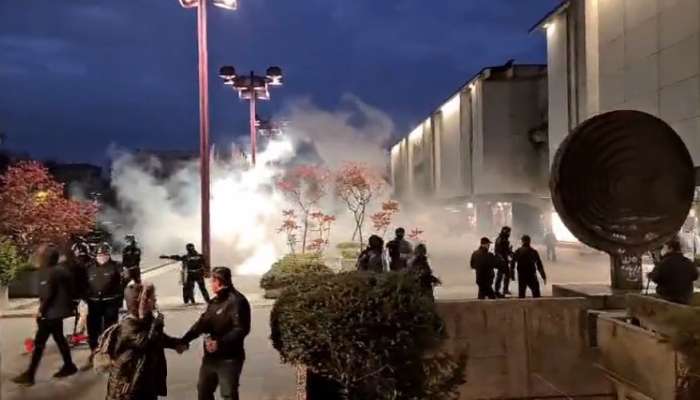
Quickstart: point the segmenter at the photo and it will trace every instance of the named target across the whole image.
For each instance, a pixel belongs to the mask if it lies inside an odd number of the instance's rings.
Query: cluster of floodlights
[[[238,5],[238,0],[211,0],[214,6],[225,9],[232,10],[236,10]],[[193,8],[198,6],[201,0],[180,0],[180,4],[185,8]]]
[[[238,75],[233,66],[224,66],[220,68],[219,75],[224,81],[224,84],[230,86],[239,93],[239,99],[250,100],[270,100],[269,87],[282,86],[283,82],[282,71],[280,67],[272,66],[267,69],[265,76],[256,75],[252,70],[249,74]]]

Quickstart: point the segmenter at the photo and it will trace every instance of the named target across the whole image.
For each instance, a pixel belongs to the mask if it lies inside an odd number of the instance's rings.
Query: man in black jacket
[[[690,304],[694,289],[693,282],[698,279],[698,272],[693,262],[682,254],[680,241],[677,239],[669,241],[666,245],[667,252],[661,259],[661,260],[649,274],[648,278],[657,284],[656,293],[662,298],[669,301],[684,304]]]
[[[159,258],[164,259],[170,259],[182,262],[182,268],[183,300],[184,304],[195,304],[194,289],[195,282],[198,286],[205,302],[209,303],[210,299],[204,282],[205,262],[203,255],[196,251],[194,244],[190,243],[186,245],[186,254],[181,256],[179,255],[172,255],[170,256],[164,255]]]
[[[535,249],[531,247],[531,237],[525,234],[521,239],[522,245],[513,255],[512,268],[517,270],[518,276],[519,298],[524,298],[528,287],[531,290],[533,297],[537,298],[541,297],[539,282],[537,276],[537,271],[541,276],[546,286],[547,278],[539,253]]]
[[[505,295],[510,295],[509,286],[511,278],[513,278],[513,270],[508,268],[511,263],[513,255],[513,250],[510,242],[511,228],[505,225],[495,241],[494,251],[495,255],[501,259],[500,261],[495,283],[495,292],[497,297],[505,297]],[[501,290],[501,284],[503,284],[502,291]]]
[[[54,245],[43,245],[39,251],[39,264],[41,280],[39,297],[40,303],[37,319],[38,328],[34,341],[35,345],[28,370],[14,379],[14,383],[30,386],[34,384],[35,375],[42,357],[48,338],[52,336],[57,345],[63,359],[64,365],[53,377],[60,378],[66,377],[76,373],[77,369],[72,360],[69,346],[63,333],[63,319],[73,316],[72,287],[72,278],[70,272],[62,265],[58,265],[59,253]]]
[[[408,259],[412,256],[413,252],[412,244],[404,239],[405,233],[405,228],[398,228],[395,232],[396,237],[387,243],[386,247],[387,247],[390,263],[389,267],[391,271],[397,271],[405,269],[407,266]]]
[[[495,299],[496,295],[493,288],[493,283],[495,274],[494,270],[499,268],[499,259],[492,253],[489,250],[491,242],[487,237],[482,237],[480,243],[480,247],[472,253],[470,264],[472,269],[474,269],[476,273],[476,282],[479,288],[478,297],[479,299],[483,299],[487,298],[491,299]]]
[[[204,355],[199,375],[198,386],[198,400],[213,400],[215,391],[218,385],[222,399],[238,400],[238,390],[240,376],[245,358],[244,340],[250,331],[251,315],[249,304],[245,296],[235,289],[232,282],[230,269],[223,267],[217,267],[212,270],[211,288],[215,296],[199,319],[182,338],[182,343],[187,344],[201,335],[207,335],[204,341]]]
[[[111,258],[109,245],[101,245],[98,250],[95,261],[88,268],[88,289],[87,296],[88,311],[87,324],[90,350],[94,351],[97,346],[99,338],[103,331],[118,321],[119,309],[123,300],[123,292],[121,276],[122,272],[121,266]],[[92,355],[87,364],[83,369],[88,369],[92,367]]]
[[[123,283],[125,287],[131,281],[137,283],[141,283],[141,271],[140,267],[141,257],[141,250],[138,246],[134,235],[128,235],[124,238],[127,244],[122,251],[122,265],[124,270],[125,278]]]

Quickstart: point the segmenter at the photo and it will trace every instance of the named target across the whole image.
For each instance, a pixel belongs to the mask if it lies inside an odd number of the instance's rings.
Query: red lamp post
[[[205,260],[205,267],[208,271],[210,266],[211,256],[210,233],[210,159],[209,126],[208,77],[208,54],[207,31],[207,0],[179,0],[181,5],[185,8],[197,8],[197,27],[199,71],[199,98],[200,120],[200,173],[201,195],[201,250]],[[210,0],[214,6],[234,11],[237,7],[237,0]]]

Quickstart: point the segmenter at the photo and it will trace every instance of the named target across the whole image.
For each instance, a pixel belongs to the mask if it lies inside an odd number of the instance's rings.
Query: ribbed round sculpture
[[[556,154],[552,167],[550,185],[554,206],[568,229],[583,243],[610,254],[640,254],[662,244],[677,233],[686,219],[694,197],[695,182],[693,161],[683,141],[669,125],[654,116],[642,112],[622,110],[599,115],[582,123],[563,141]]]

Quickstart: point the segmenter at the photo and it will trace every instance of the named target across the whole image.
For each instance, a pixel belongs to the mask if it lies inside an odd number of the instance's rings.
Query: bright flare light
[[[570,232],[556,212],[551,213],[552,226],[552,230],[558,241],[567,242],[577,243],[578,239]]]

